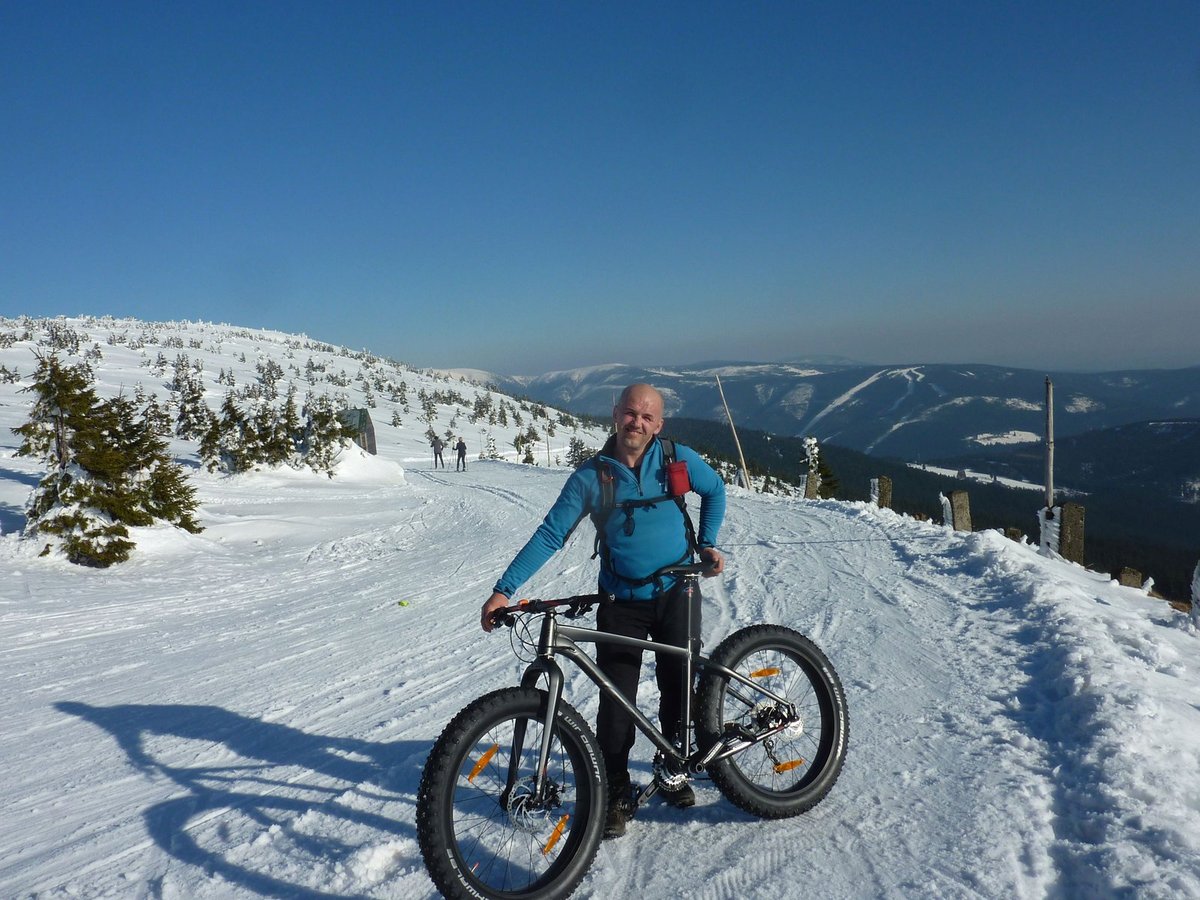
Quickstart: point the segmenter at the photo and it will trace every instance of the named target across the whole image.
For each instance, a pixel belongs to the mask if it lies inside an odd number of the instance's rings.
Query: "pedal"
[[[633,796],[635,807],[640,807],[650,800],[659,791],[659,785],[652,779],[647,785],[639,789],[635,788]]]

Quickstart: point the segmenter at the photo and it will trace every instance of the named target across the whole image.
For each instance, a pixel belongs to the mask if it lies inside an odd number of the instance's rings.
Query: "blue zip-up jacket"
[[[600,510],[602,499],[598,459],[606,460],[614,477],[614,503],[652,498],[668,494],[662,447],[657,437],[647,447],[637,472],[610,456],[593,457],[571,475],[544,520],[495,585],[494,590],[509,597],[559,550],[583,517]],[[615,507],[606,522],[607,545],[614,572],[602,565],[599,579],[600,589],[620,599],[652,599],[656,593],[656,583],[635,585],[624,579],[638,581],[665,566],[679,562],[687,555],[688,544],[683,514],[674,500],[667,497],[657,504],[633,508],[634,533],[627,535],[625,510]],[[725,509],[725,485],[719,475],[691,448],[675,443],[675,460],[686,462],[692,488],[702,498],[696,540],[699,549],[715,546]],[[675,579],[660,579],[662,590],[669,590]]]

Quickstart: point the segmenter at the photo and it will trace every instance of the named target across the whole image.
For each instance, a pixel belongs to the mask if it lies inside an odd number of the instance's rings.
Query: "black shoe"
[[[665,762],[661,753],[656,755],[653,764],[654,777],[657,787],[657,792],[661,794],[666,803],[673,807],[681,809],[689,808],[695,805],[695,794],[687,780],[687,776],[682,771],[676,772]]]
[[[657,792],[662,796],[667,804],[675,808],[684,809],[694,807],[696,799],[694,792],[690,785],[684,782],[680,787],[673,789],[660,785]]]
[[[614,797],[609,800],[603,835],[604,840],[619,837],[625,834],[628,822],[632,819],[636,810],[636,804],[628,797]]]

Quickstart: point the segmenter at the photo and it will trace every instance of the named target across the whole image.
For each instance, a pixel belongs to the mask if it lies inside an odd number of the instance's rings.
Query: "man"
[[[467,446],[464,439],[460,436],[456,445],[457,458],[456,465],[456,471],[466,471],[466,460]]]
[[[444,444],[440,437],[435,436],[432,441],[432,445],[434,453],[434,469],[439,467],[446,468],[442,456]]]
[[[701,496],[699,525],[693,546],[685,512],[668,495],[663,447],[657,437],[663,426],[663,396],[646,383],[626,387],[613,411],[615,432],[598,455],[573,472],[541,525],[500,578],[481,610],[481,627],[490,633],[495,611],[508,605],[515,591],[559,549],[584,515],[597,513],[598,545],[601,552],[600,593],[606,596],[597,613],[598,627],[604,631],[684,646],[688,637],[685,605],[677,599],[679,579],[651,577],[661,567],[692,560],[694,551],[713,564],[709,576],[722,572],[725,558],[714,546],[725,509],[725,488],[721,477],[690,448],[675,445],[676,461],[686,463],[691,488]],[[608,775],[609,795],[605,837],[621,836],[634,811],[627,760],[636,736],[632,718],[602,693],[596,728]],[[670,740],[681,738],[682,659],[656,654],[656,678],[660,691],[660,728]],[[598,643],[597,664],[627,698],[634,699],[640,675],[641,650]],[[694,793],[684,779],[659,779],[659,790],[672,806],[688,807],[694,804]],[[602,478],[612,478],[612,509],[605,511]]]

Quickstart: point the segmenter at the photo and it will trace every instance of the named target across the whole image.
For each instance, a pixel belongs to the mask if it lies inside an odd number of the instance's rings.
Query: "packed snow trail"
[[[415,839],[413,804],[422,766],[435,737],[458,709],[486,690],[516,683],[523,665],[509,649],[510,631],[483,636],[477,613],[498,574],[540,521],[566,476],[565,470],[473,461],[467,474],[352,458],[336,480],[289,471],[225,478],[197,474],[205,532],[195,536],[168,529],[139,532],[134,559],[109,571],[85,570],[35,556],[12,536],[0,540],[0,639],[3,643],[0,756],[6,814],[0,818],[0,895],[16,897],[433,897]],[[605,843],[577,896],[737,898],[1200,896],[1197,635],[1166,605],[988,533],[963,535],[862,505],[788,500],[732,490],[724,531],[727,576],[704,582],[706,648],[742,625],[778,621],[808,634],[824,649],[843,678],[850,709],[850,752],[840,780],[823,804],[795,819],[763,823],[737,810],[701,779],[696,808],[680,812],[654,802],[639,812],[626,838]],[[590,527],[586,523],[521,593],[544,597],[589,591],[595,578]],[[596,713],[596,689],[570,669],[567,695],[590,721]],[[649,778],[650,746],[641,738],[634,752],[635,780]],[[639,697],[645,709],[657,704],[649,665]]]

